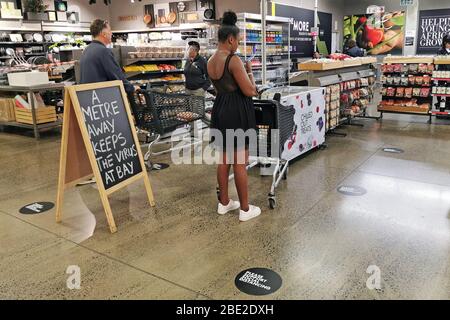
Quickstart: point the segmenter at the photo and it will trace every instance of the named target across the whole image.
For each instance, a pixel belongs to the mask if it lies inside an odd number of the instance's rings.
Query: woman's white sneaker
[[[257,217],[261,214],[261,209],[258,207],[251,205],[249,205],[249,210],[246,212],[242,210],[240,210],[240,216],[239,218],[241,222],[245,222]]]
[[[226,206],[222,205],[219,201],[218,210],[218,214],[223,215],[231,211],[232,211],[236,210],[240,208],[240,202],[238,201],[234,201],[230,199],[230,201],[228,205]]]

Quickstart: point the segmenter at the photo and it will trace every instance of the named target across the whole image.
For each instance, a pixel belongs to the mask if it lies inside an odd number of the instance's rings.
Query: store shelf
[[[283,66],[288,64],[288,62],[284,63],[281,63],[269,64],[265,65],[268,67],[276,67]],[[253,65],[252,68],[257,69],[258,69],[262,68],[262,64],[260,65]]]
[[[437,97],[450,97],[450,94],[432,94],[432,96]]]
[[[378,111],[381,112],[403,113],[408,114],[429,115],[430,113],[429,109],[422,108],[418,107],[406,106],[383,106],[379,105],[378,107]]]
[[[29,129],[33,129],[35,127],[31,124],[27,124],[15,122],[8,122],[0,121],[0,126],[8,126],[25,128]],[[62,126],[62,122],[61,120],[57,120],[56,122],[47,123],[43,124],[38,124],[37,127],[39,129],[37,130],[54,128]]]
[[[432,73],[430,72],[425,72],[427,73],[423,72],[382,72],[382,74],[393,74],[416,75],[420,76],[421,75],[427,75],[432,76]]]
[[[0,45],[38,45],[47,44],[44,42],[13,42],[9,41],[11,42],[0,42]]]
[[[1,17],[1,20],[6,21],[19,21],[23,20],[23,16],[19,16],[21,17]]]
[[[62,52],[67,52],[77,50],[84,50],[84,48],[74,47],[70,48],[60,48],[59,51]]]
[[[185,59],[181,58],[137,58],[135,59],[127,59],[126,61],[126,65],[130,65],[139,62],[160,62],[177,61],[181,61]]]
[[[171,81],[167,80],[162,80],[160,81],[148,82],[149,85],[178,85],[185,84],[185,82],[184,80],[180,80],[176,81],[176,80]]]
[[[255,60],[262,60],[263,57],[266,61],[256,61],[258,64],[252,66],[252,69],[255,70],[255,81],[260,84],[263,78],[269,82],[278,84],[285,83],[289,83],[287,80],[289,76],[290,65],[290,61],[286,62],[281,62],[281,60],[285,60],[289,57],[289,53],[288,49],[290,45],[289,28],[290,22],[290,18],[284,18],[271,16],[266,18],[266,27],[264,28],[267,32],[276,33],[277,37],[268,35],[262,33],[261,15],[246,13],[240,13],[238,16],[238,26],[242,33],[252,34],[252,31],[256,31],[256,36],[244,36],[245,40],[242,41],[241,48],[245,46],[255,49],[260,46],[262,47],[254,53],[244,53],[244,59],[253,56],[259,58]],[[278,59],[274,59],[270,57],[278,57]],[[273,76],[276,72],[277,76]]]
[[[436,65],[446,65],[450,64],[450,59],[440,60],[441,59],[436,60],[435,58],[434,63]]]
[[[450,115],[450,112],[433,111],[432,111],[431,114],[434,115]]]
[[[432,78],[432,81],[450,81],[450,78]]]
[[[253,20],[257,21],[261,21],[261,15],[257,14],[247,13],[242,13],[238,14],[238,16],[239,19]],[[267,16],[266,19],[267,22],[278,23],[290,23],[290,19],[289,18],[275,17],[271,16]]]
[[[290,54],[288,53],[280,53],[276,54],[269,54],[265,55],[268,57],[277,56],[287,56]],[[256,54],[255,57],[262,57],[262,54]],[[247,56],[250,57],[250,56],[251,55]]]
[[[388,64],[418,64],[422,63],[427,64],[433,64],[434,60],[434,57],[409,57],[397,56],[399,57],[394,56],[384,57],[383,63]]]
[[[199,29],[204,29],[208,27],[208,25],[204,23],[195,23],[190,24],[183,24],[178,27],[155,28],[138,29],[132,30],[114,30],[111,32],[116,33],[135,33],[150,32],[171,31],[183,31]]]
[[[125,73],[127,77],[133,77],[139,75],[144,75],[142,74],[149,75],[156,75],[171,74],[178,73],[182,73],[185,71],[182,69],[176,69],[178,70],[173,70],[165,71],[167,70],[155,71],[145,71],[127,72]]]
[[[260,44],[261,46],[262,42],[262,41],[247,41],[244,43],[249,44]],[[283,42],[266,42],[267,45],[283,45]]]
[[[355,88],[351,88],[342,90],[341,88],[340,92],[343,93],[341,92],[346,92],[356,90],[368,88],[372,86],[373,85],[362,85],[360,86]],[[351,79],[350,81],[352,81]]]
[[[402,99],[406,100],[411,99],[428,99],[433,96],[430,95],[425,97],[421,96],[412,96],[412,98],[405,97],[389,96],[383,96],[381,97],[388,100],[391,99]]]
[[[433,86],[429,85],[398,85],[392,84],[382,83],[382,86],[389,87],[397,87],[414,88],[429,88]]]
[[[43,26],[43,27],[42,31],[47,32],[61,32],[80,33],[90,33],[90,28],[76,27],[73,24],[72,26],[68,25],[59,25],[57,26]]]

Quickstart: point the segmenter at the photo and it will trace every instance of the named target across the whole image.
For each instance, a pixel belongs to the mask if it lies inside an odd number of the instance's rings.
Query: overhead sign
[[[400,6],[410,6],[414,5],[414,0],[400,0]]]
[[[66,87],[61,155],[56,217],[58,222],[61,221],[63,196],[66,189],[95,176],[95,178],[111,231],[113,233],[117,231],[108,198],[113,193],[124,188],[133,182],[143,179],[150,204],[155,205],[150,182],[146,171],[142,153],[134,126],[126,94],[121,81],[106,82]]]
[[[405,36],[405,46],[414,46],[415,38],[416,34],[414,30],[407,30]]]
[[[385,7],[383,6],[371,5],[373,6],[369,6],[366,11],[367,14],[380,14],[385,12]]]
[[[418,27],[419,25],[417,44],[417,54],[421,54],[426,55],[430,54],[435,55],[441,49],[443,37],[450,32],[450,9],[442,9],[438,10],[423,10],[419,12],[419,20]]]

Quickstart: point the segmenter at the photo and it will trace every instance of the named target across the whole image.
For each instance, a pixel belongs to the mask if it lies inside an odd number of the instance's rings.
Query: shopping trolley
[[[184,149],[190,146],[196,146],[202,144],[202,140],[193,138],[191,134],[192,130],[192,123],[205,118],[205,100],[201,97],[182,94],[168,94],[149,90],[139,90],[130,96],[130,104],[134,115],[138,133],[147,135],[148,150],[144,158],[149,169],[152,169],[150,157],[160,155],[174,151]],[[153,152],[153,146],[171,144],[169,148],[159,152]],[[177,146],[173,145],[177,142]]]
[[[287,180],[289,169],[289,160],[281,158],[286,144],[294,133],[296,135],[297,127],[294,121],[294,117],[295,113],[294,106],[287,106],[280,104],[279,100],[254,100],[254,106],[256,118],[256,125],[257,139],[256,143],[250,143],[249,150],[249,163],[246,170],[259,166],[261,175],[268,175],[272,176],[272,182],[268,196],[269,207],[273,210],[276,206],[276,189],[282,180]],[[234,173],[229,178],[230,181],[234,179]],[[219,196],[220,191],[217,187],[217,195]]]

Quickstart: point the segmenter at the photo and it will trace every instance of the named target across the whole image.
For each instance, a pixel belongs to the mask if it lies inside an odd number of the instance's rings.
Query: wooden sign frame
[[[111,233],[118,232],[114,219],[108,197],[112,194],[139,180],[143,180],[150,205],[154,207],[155,203],[152,189],[146,168],[135,127],[129,105],[127,95],[124,89],[122,81],[112,81],[99,83],[70,86],[65,88],[63,130],[62,135],[58,189],[56,208],[56,220],[59,224],[62,220],[62,212],[65,190],[73,187],[78,183],[94,177],[96,181],[109,226]],[[77,92],[100,89],[110,88],[113,87],[119,87],[134,141],[142,171],[130,178],[108,189],[105,188],[95,155],[79,101],[78,100]]]

